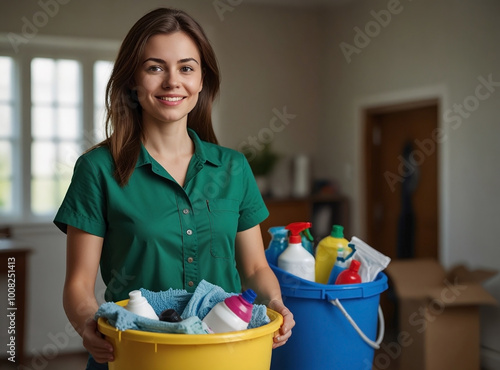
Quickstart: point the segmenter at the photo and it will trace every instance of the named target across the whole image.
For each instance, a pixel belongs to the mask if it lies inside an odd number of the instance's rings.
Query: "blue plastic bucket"
[[[274,350],[271,363],[271,370],[286,370],[327,369],[371,370],[375,351],[382,340],[384,333],[383,315],[379,306],[380,294],[388,288],[387,277],[381,272],[373,282],[347,285],[327,285],[311,282],[295,276],[271,264],[271,266],[280,283],[284,303],[293,313],[296,325],[292,330],[292,336],[285,345]]]

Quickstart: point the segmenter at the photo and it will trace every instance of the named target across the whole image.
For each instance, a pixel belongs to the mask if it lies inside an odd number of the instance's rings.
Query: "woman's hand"
[[[269,308],[279,313],[283,316],[283,323],[279,330],[279,334],[274,337],[273,349],[281,346],[285,344],[290,337],[292,333],[291,329],[295,326],[295,323],[292,312],[279,300],[274,299],[268,304]]]
[[[102,336],[97,327],[97,323],[94,319],[90,318],[85,322],[85,326],[82,334],[83,342],[84,347],[88,350],[96,362],[101,363],[105,363],[110,362],[114,360],[113,353],[113,346],[106,340]]]
[[[278,280],[269,265],[265,256],[260,226],[258,224],[252,228],[237,233],[236,240],[236,261],[242,282],[242,287],[246,289],[250,288],[254,290],[260,298],[260,302],[265,304],[271,309],[281,314],[284,320],[279,332],[274,339],[273,348],[279,347],[285,344],[291,335],[291,330],[295,325],[293,315],[288,308],[286,308],[281,299],[281,291]]]

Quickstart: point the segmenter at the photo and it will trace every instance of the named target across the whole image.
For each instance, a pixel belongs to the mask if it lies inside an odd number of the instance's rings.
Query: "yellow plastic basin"
[[[113,346],[115,360],[109,363],[109,370],[203,370],[269,370],[271,361],[273,339],[275,332],[279,330],[283,320],[282,315],[270,309],[266,309],[271,322],[258,328],[219,334],[180,334],[158,333],[133,330],[120,331],[108,323],[106,319],[99,317],[98,324],[99,330]],[[116,303],[122,306],[126,305],[128,299]]]

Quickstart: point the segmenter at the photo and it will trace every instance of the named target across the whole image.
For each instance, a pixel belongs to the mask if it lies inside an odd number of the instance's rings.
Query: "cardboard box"
[[[398,346],[399,368],[406,370],[480,370],[480,338],[479,305],[496,305],[497,301],[481,286],[481,282],[495,275],[496,271],[477,270],[472,272],[464,266],[458,266],[446,272],[437,261],[428,259],[415,259],[411,260],[393,260],[385,271],[391,280],[398,298],[399,321]]]

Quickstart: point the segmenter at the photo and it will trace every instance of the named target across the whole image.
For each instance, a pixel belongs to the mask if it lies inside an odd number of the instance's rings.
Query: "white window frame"
[[[81,139],[84,148],[88,148],[93,144],[93,140],[86,136],[94,131],[94,62],[101,60],[115,61],[120,44],[117,40],[98,40],[58,37],[53,37],[38,35],[25,44],[19,45],[16,53],[6,34],[0,34],[0,55],[10,57],[14,60],[14,110],[13,115],[15,135],[19,141],[14,147],[13,160],[13,213],[6,216],[0,214],[0,223],[9,225],[26,224],[51,223],[55,214],[44,216],[34,215],[31,209],[31,145],[32,141],[31,130],[31,61],[35,58],[68,59],[77,60],[81,63],[82,75],[82,117],[80,117],[83,126]]]

